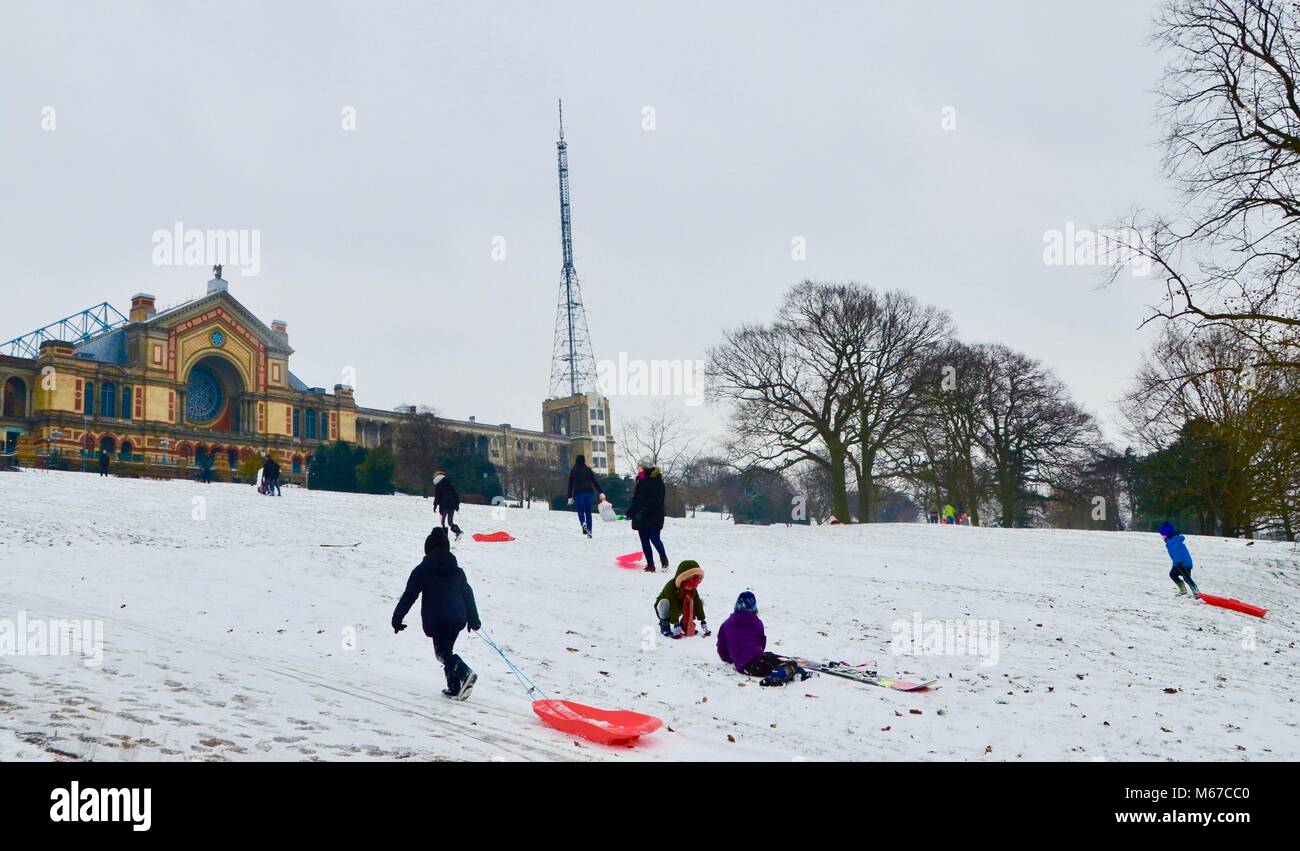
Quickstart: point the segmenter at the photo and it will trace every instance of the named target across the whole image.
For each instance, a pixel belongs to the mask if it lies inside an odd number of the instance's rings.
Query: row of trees
[[[1065,386],[1041,363],[1003,346],[955,340],[949,314],[900,291],[878,292],[862,285],[803,282],[789,290],[774,321],[733,329],[710,351],[707,370],[712,398],[730,405],[732,436],[726,454],[741,468],[757,466],[791,473],[814,508],[824,500],[826,513],[842,521],[875,522],[907,505],[928,507],[951,503],[970,512],[975,523],[988,519],[1005,526],[1029,524],[1046,501],[1105,450],[1093,418],[1071,399]]]

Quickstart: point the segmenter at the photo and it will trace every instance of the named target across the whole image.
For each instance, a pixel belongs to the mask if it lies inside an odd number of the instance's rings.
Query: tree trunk
[[[870,472],[865,472],[858,479],[858,521],[862,523],[874,522],[874,512],[876,505],[874,490],[874,479]],[[864,471],[868,471],[871,468],[867,466],[870,462],[864,459]]]
[[[841,448],[828,447],[831,497],[832,503],[832,515],[842,523],[848,524],[852,522],[847,493],[846,452]]]

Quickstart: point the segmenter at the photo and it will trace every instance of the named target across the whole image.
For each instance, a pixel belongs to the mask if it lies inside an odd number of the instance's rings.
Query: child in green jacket
[[[694,619],[699,621],[703,636],[709,636],[711,632],[706,622],[703,604],[697,589],[705,574],[699,564],[691,559],[680,563],[673,579],[667,582],[654,602],[654,609],[659,622],[661,632],[665,637],[680,638],[683,634],[682,618],[685,600],[689,597],[692,605]]]

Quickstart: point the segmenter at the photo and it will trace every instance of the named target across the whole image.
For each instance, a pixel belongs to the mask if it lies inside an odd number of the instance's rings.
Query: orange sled
[[[502,530],[497,532],[488,534],[482,533],[474,533],[473,540],[480,542],[504,542],[513,541],[516,539]]]
[[[1259,607],[1231,598],[1219,597],[1202,593],[1199,599],[1205,603],[1214,606],[1240,612],[1262,618],[1266,615],[1268,609]]]
[[[547,724],[565,733],[574,735],[603,744],[622,744],[629,743],[660,728],[663,722],[655,717],[627,710],[604,710],[565,700],[535,700],[532,705],[533,711]]]

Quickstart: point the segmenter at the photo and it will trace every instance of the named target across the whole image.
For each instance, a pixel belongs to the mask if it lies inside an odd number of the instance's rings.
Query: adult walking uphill
[[[639,463],[631,505],[625,513],[639,535],[646,561],[645,572],[655,572],[652,544],[660,556],[662,570],[668,571],[669,563],[661,537],[665,519],[665,485],[660,472],[651,459],[644,459]]]
[[[433,480],[435,485],[434,498],[434,508],[439,512],[441,525],[445,530],[448,526],[458,541],[463,532],[454,522],[454,515],[460,506],[460,497],[453,484],[443,471],[437,470]]]
[[[575,506],[583,533],[590,539],[592,536],[592,508],[598,496],[603,501],[604,495],[592,469],[586,464],[584,455],[578,454],[569,475],[568,486],[568,503]]]
[[[425,558],[410,574],[405,591],[399,600],[392,616],[392,626],[396,634],[406,628],[403,620],[417,598],[421,597],[421,616],[424,633],[433,641],[435,656],[443,665],[447,686],[442,692],[445,696],[463,701],[468,697],[478,677],[454,651],[455,642],[461,630],[478,631],[481,625],[473,593],[466,576],[451,552],[446,528],[435,527],[424,543]]]

